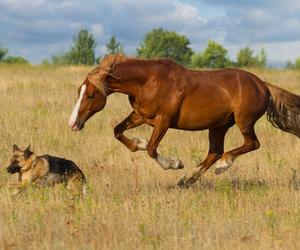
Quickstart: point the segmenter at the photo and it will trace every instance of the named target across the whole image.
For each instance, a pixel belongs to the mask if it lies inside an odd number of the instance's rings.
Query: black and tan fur
[[[29,184],[33,184],[39,187],[50,187],[56,184],[61,183],[65,184],[66,188],[73,191],[79,191],[85,194],[85,188],[86,182],[85,177],[83,173],[74,162],[66,159],[61,158],[48,155],[37,156],[34,152],[30,151],[30,145],[24,150],[19,149],[18,145],[13,145],[13,153],[10,164],[7,168],[7,172],[11,174],[18,173],[19,177],[19,182],[17,186],[17,193],[21,191],[25,187]]]

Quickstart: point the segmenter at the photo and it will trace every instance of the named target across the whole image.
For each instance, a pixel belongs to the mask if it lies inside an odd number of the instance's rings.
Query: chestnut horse
[[[146,150],[149,156],[154,159],[164,169],[182,169],[184,164],[178,159],[164,157],[157,153],[157,147],[169,128],[192,131],[209,129],[209,148],[207,157],[187,174],[184,178],[179,181],[178,186],[187,187],[193,183],[219,159],[216,169],[216,174],[220,174],[228,169],[236,158],[241,155],[259,148],[260,144],[254,129],[255,122],[266,112],[268,120],[276,127],[300,137],[300,96],[294,94],[265,82],[249,72],[237,69],[207,70],[192,70],[185,68],[171,60],[164,59],[158,60],[145,60],[125,57],[121,55],[114,56],[106,56],[95,69],[90,72],[78,90],[78,99],[69,121],[69,126],[75,131],[81,130],[86,122],[90,117],[104,108],[107,96],[115,92],[123,93],[129,96],[129,101],[133,109],[127,118],[114,128],[115,137],[133,152],[139,150]],[[224,153],[224,139],[226,132],[236,123],[244,139],[244,145]],[[123,134],[124,131],[137,127],[146,123],[154,128],[150,140],[140,139],[130,139]]]

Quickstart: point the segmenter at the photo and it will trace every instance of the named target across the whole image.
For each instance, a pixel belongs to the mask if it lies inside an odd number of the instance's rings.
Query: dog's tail
[[[81,170],[82,185],[81,193],[84,197],[85,196],[88,194],[88,188],[86,178],[82,171]]]
[[[295,135],[300,138],[300,96],[289,92],[283,89],[267,83],[266,84],[270,92],[270,97],[269,106],[267,110],[267,118],[271,123],[275,127],[287,132]]]

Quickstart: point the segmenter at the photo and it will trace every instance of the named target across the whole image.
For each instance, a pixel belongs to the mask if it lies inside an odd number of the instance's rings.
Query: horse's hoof
[[[171,166],[172,166],[171,168],[176,170],[181,169],[185,168],[184,167],[184,165],[182,161],[178,159],[172,158],[171,159]]]
[[[178,187],[181,188],[185,188],[186,187],[185,178],[182,178],[182,180],[181,178],[177,184]]]
[[[181,178],[177,184],[178,187],[182,189],[185,189],[190,187],[191,185],[191,184],[184,176],[182,179]]]
[[[229,169],[230,165],[230,164],[225,161],[222,161],[224,162],[220,162],[216,167],[215,172],[216,175],[219,175],[225,172]]]

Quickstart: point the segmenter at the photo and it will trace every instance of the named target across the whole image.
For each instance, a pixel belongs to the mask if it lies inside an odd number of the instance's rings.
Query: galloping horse
[[[178,159],[164,157],[157,153],[157,147],[169,128],[192,131],[209,129],[209,148],[207,157],[183,178],[177,183],[181,187],[188,187],[193,183],[219,159],[216,169],[216,174],[220,174],[228,169],[236,158],[241,155],[259,148],[260,144],[254,129],[255,122],[266,112],[268,120],[276,127],[300,137],[300,96],[294,94],[265,82],[249,72],[237,69],[207,70],[190,70],[168,59],[152,60],[145,60],[127,57],[120,55],[113,55],[105,57],[95,69],[90,72],[78,90],[78,99],[69,121],[69,125],[74,132],[82,129],[85,123],[90,117],[104,108],[107,96],[115,92],[123,93],[129,96],[129,101],[133,109],[127,118],[114,128],[115,137],[133,152],[139,150],[146,150],[149,156],[154,159],[164,169],[182,169],[184,164]],[[224,153],[224,138],[226,133],[236,123],[244,138],[244,145]],[[137,127],[146,123],[154,128],[150,140],[140,139],[130,139],[123,134],[124,131]]]

